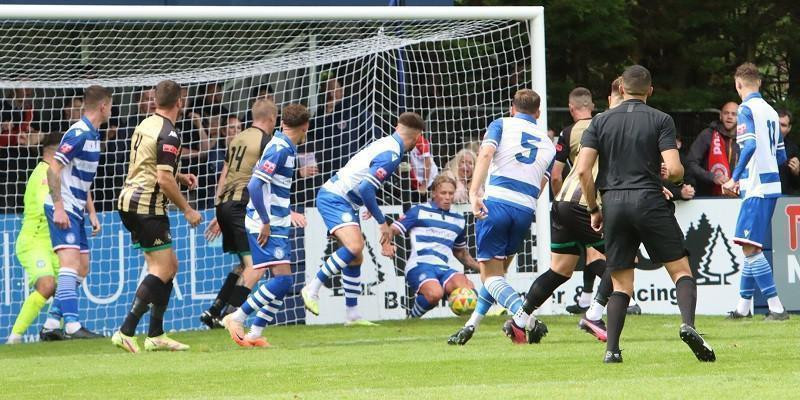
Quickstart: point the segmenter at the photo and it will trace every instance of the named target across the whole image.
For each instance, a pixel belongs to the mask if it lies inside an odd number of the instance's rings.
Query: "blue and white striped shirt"
[[[349,201],[355,210],[364,205],[364,201],[359,193],[359,187],[362,181],[368,182],[379,190],[382,183],[392,175],[402,160],[404,152],[403,142],[398,133],[388,136],[384,137],[370,144],[361,150],[352,158],[329,180],[322,186],[325,190],[338,195]]]
[[[545,128],[538,124],[533,116],[518,112],[514,117],[500,118],[490,123],[481,146],[494,146],[496,151],[489,169],[484,195],[489,199],[507,204],[531,212],[535,212],[536,202],[541,192],[541,182],[543,177],[549,178],[553,165],[556,152],[555,147],[547,135]]]
[[[92,185],[97,169],[100,157],[100,136],[97,130],[86,117],[82,116],[81,120],[72,125],[64,135],[54,156],[55,160],[64,166],[61,172],[61,196],[66,211],[78,216],[83,216],[87,201],[87,197]],[[44,204],[53,206],[52,197],[48,194]]]
[[[411,255],[407,261],[405,271],[406,273],[419,265],[430,265],[442,268],[449,268],[449,261],[453,255],[452,248],[467,248],[466,233],[466,220],[462,214],[443,210],[433,202],[428,202],[411,207],[401,218],[392,224],[402,232],[410,236],[411,240]]]
[[[261,186],[264,202],[264,206],[269,215],[269,222],[271,230],[271,236],[280,237],[288,237],[291,225],[290,212],[290,191],[294,173],[296,154],[296,145],[283,133],[277,130],[273,137],[268,143],[254,169],[252,178],[258,179],[266,183]],[[246,211],[245,225],[248,232],[258,234],[262,225],[262,221],[255,207],[251,196]]]

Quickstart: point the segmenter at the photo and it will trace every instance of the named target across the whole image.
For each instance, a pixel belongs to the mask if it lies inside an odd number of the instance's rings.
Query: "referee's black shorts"
[[[590,216],[586,207],[576,202],[562,201],[555,201],[552,206],[551,213],[551,252],[561,254],[580,255],[582,249],[591,247],[603,253],[605,252],[602,232],[596,232],[591,226]]]
[[[683,233],[674,215],[675,207],[673,203],[665,199],[663,193],[653,190],[612,190],[604,192],[602,197],[607,266],[612,270],[632,269],[640,244],[644,245],[652,261],[659,264],[675,261],[687,255],[684,243]]]
[[[246,212],[246,201],[227,201],[216,205],[216,217],[222,233],[223,244],[223,251],[230,253],[236,253],[240,255],[244,255],[250,252],[245,224]]]

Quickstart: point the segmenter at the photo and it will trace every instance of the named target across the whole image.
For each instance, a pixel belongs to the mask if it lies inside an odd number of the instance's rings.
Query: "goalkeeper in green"
[[[8,344],[22,343],[22,336],[31,324],[37,317],[48,299],[54,295],[59,267],[59,261],[52,247],[48,225],[44,210],[44,202],[49,192],[47,181],[47,172],[50,164],[54,162],[53,157],[61,139],[62,134],[50,133],[44,140],[42,147],[43,158],[34,169],[27,182],[24,198],[23,224],[16,241],[15,255],[27,273],[29,286],[34,288],[25,301],[17,317],[7,341]]]

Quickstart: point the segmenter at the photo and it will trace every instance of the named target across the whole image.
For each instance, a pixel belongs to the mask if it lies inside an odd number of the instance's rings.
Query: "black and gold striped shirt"
[[[225,202],[234,201],[242,201],[246,202],[250,199],[247,194],[247,186],[249,182],[255,166],[259,160],[264,149],[271,138],[272,135],[256,127],[251,127],[241,132],[234,137],[227,148],[225,162],[228,168],[225,178],[225,184],[221,193],[215,204],[217,205]]]
[[[181,140],[172,122],[157,113],[144,120],[136,127],[131,140],[131,150],[129,168],[126,180],[118,201],[118,210],[146,215],[166,215],[167,199],[158,184],[157,171],[164,170],[177,175],[181,144]]]
[[[559,141],[557,160],[564,162],[568,160],[573,166],[573,168],[565,179],[559,192],[555,197],[556,201],[576,202],[587,207],[587,202],[583,193],[578,176],[575,172],[574,164],[581,147],[580,144],[584,132],[591,122],[591,119],[582,119],[577,122],[563,131]],[[598,171],[598,164],[596,161],[592,170],[593,178],[596,179]],[[600,204],[600,197],[598,194],[597,199],[598,204]]]

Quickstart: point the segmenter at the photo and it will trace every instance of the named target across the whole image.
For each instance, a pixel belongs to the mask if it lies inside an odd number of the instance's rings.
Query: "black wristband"
[[[600,209],[599,205],[598,205],[591,209],[590,210],[587,206],[587,210],[590,215],[591,215],[600,211]]]

